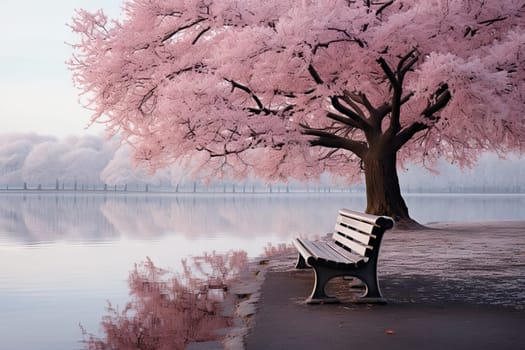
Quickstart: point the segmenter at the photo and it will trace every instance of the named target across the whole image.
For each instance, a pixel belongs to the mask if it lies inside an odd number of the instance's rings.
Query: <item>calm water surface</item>
[[[97,332],[107,299],[114,304],[124,305],[128,298],[127,276],[134,264],[150,257],[157,266],[178,270],[182,258],[213,251],[246,250],[251,257],[260,255],[267,243],[289,242],[291,238],[299,234],[311,235],[330,232],[339,207],[364,210],[365,198],[359,194],[186,194],[111,194],[1,193],[0,198],[0,349],[24,350],[29,349],[81,349],[79,322],[90,332]],[[435,195],[413,194],[405,196],[412,216],[420,222],[458,221],[525,220],[525,195]]]

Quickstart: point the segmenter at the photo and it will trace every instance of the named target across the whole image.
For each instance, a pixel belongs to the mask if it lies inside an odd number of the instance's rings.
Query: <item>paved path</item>
[[[390,302],[386,305],[357,305],[347,302],[355,298],[355,293],[349,292],[348,281],[337,280],[329,287],[345,302],[337,305],[306,305],[302,302],[312,290],[313,272],[285,269],[268,271],[263,285],[253,328],[246,339],[247,350],[266,349],[348,349],[362,347],[373,349],[525,349],[525,222],[508,222],[504,223],[466,225],[456,224],[431,225],[435,230],[404,232],[388,232],[382,246],[379,269],[382,292]],[[395,334],[386,334],[391,329]]]

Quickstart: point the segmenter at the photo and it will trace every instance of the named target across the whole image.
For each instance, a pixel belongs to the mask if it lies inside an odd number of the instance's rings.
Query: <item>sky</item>
[[[103,133],[103,128],[97,124],[86,129],[90,119],[90,112],[82,107],[78,102],[78,91],[74,88],[71,75],[65,63],[71,54],[71,50],[65,43],[74,41],[75,37],[67,26],[74,14],[74,9],[81,8],[92,10],[102,8],[112,18],[118,17],[123,0],[29,0],[25,1],[15,0],[2,0],[0,15],[0,124],[2,133],[22,133],[31,132],[62,137],[69,135],[98,134]]]

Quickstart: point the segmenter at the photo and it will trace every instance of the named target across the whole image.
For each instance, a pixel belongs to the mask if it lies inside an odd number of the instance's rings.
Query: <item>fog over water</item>
[[[75,183],[89,185],[140,185],[175,186],[179,184],[192,183],[193,179],[186,178],[183,171],[174,167],[159,170],[154,174],[149,174],[145,168],[134,168],[130,160],[130,150],[126,147],[117,147],[115,140],[108,140],[101,136],[74,136],[63,138],[34,134],[4,134],[0,139],[0,189],[20,187],[25,183],[34,187],[38,185],[54,188],[57,182],[70,187]],[[495,154],[487,154],[482,157],[477,167],[463,172],[455,166],[443,163],[437,166],[438,174],[430,172],[414,165],[407,165],[407,171],[400,171],[400,180],[403,190],[410,192],[426,192],[430,191],[449,192],[525,192],[525,163],[522,159],[512,156],[505,160],[499,159]],[[248,184],[253,183],[263,185],[261,181],[247,181]],[[322,180],[326,185],[330,182]]]
[[[285,240],[299,233],[307,235],[329,232],[338,209],[345,208],[364,211],[366,200],[363,194],[340,193],[336,194],[194,194],[134,194],[128,195],[31,193],[26,195],[7,193],[0,196],[0,238],[24,244],[40,244],[48,242],[109,242],[123,239],[142,240],[162,239],[174,234],[188,240],[220,238],[226,235],[231,238],[248,239],[252,237],[260,237],[271,241],[275,236]],[[525,195],[430,195],[408,194],[406,198],[412,216],[421,223],[440,221],[468,221],[521,220],[525,219]]]

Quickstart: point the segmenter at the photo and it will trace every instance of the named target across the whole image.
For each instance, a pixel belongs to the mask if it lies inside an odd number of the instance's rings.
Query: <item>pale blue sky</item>
[[[102,127],[92,127],[86,130],[90,114],[77,103],[77,92],[72,83],[71,76],[64,62],[69,58],[72,50],[64,43],[74,41],[74,36],[66,25],[74,14],[74,9],[81,8],[92,10],[103,8],[110,17],[119,16],[123,0],[29,0],[25,1],[15,0],[1,0],[0,13],[0,132],[35,132],[60,136],[102,133]]]

